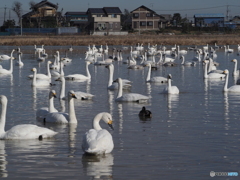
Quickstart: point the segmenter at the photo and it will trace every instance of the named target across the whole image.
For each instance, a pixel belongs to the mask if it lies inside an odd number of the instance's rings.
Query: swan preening
[[[41,127],[35,125],[29,124],[25,124],[17,125],[11,128],[10,130],[6,131],[5,130],[6,117],[7,107],[7,103],[8,101],[6,96],[2,95],[0,95],[0,102],[2,106],[2,109],[0,119],[0,138],[1,140],[10,139],[37,139],[41,140],[44,138],[48,138],[52,137],[58,133],[54,131],[47,128]]]
[[[92,123],[93,129],[91,129],[85,133],[85,134],[83,137],[82,144],[82,148],[85,153],[92,154],[102,154],[109,153],[113,150],[114,146],[112,135],[106,130],[101,128],[100,124],[99,123],[101,119],[113,129],[112,122],[112,115],[106,112],[102,112],[102,113],[97,114],[94,118]]]
[[[226,70],[224,70],[223,74],[226,75],[225,82],[225,86],[224,84],[223,91],[225,92],[229,92],[240,93],[240,85],[234,85],[228,88],[228,80],[229,76],[229,72],[226,68]]]
[[[168,85],[164,88],[163,93],[172,94],[179,94],[179,88],[178,90],[177,86],[173,86],[171,85],[171,81],[172,77],[170,73],[168,76]]]
[[[53,123],[66,124],[70,123],[77,124],[77,120],[74,107],[74,98],[76,98],[74,91],[70,90],[68,93],[68,111],[70,112],[66,113],[60,112],[56,112],[48,113],[45,118],[44,121],[46,123]]]
[[[116,83],[117,81],[119,85],[118,88],[118,94],[115,100],[119,102],[139,102],[139,103],[148,101],[150,98],[147,96],[141,94],[135,93],[131,93],[123,94],[123,83],[121,78],[119,78],[115,80]]]

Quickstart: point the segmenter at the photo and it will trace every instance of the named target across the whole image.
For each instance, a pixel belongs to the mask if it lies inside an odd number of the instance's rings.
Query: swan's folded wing
[[[46,116],[45,120],[46,122],[55,123],[68,123],[69,121],[69,117],[68,113],[56,112],[52,112],[54,113],[48,113]]]

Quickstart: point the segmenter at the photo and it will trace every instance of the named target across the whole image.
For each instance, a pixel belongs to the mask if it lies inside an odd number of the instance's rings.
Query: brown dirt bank
[[[142,43],[146,46],[149,42],[152,46],[152,44],[175,45],[173,44],[182,45],[203,45],[207,44],[212,45],[216,43],[219,45],[223,45],[227,44],[231,45],[240,44],[240,35],[137,35],[115,36],[92,36],[84,35],[86,36],[80,35],[43,35],[39,36],[33,35],[24,35],[22,36],[1,36],[0,45],[21,46],[32,45],[36,44],[37,45],[55,46],[74,45],[72,46],[91,45],[93,44],[98,45],[106,45],[104,44],[113,45],[134,45],[138,43]]]

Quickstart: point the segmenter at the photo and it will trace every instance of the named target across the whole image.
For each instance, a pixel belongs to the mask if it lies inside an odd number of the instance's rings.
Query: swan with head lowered
[[[170,73],[168,76],[168,85],[164,88],[163,93],[172,94],[179,94],[179,90],[177,86],[172,86],[171,83],[172,77]]]
[[[50,68],[49,68],[51,63],[53,62],[49,61],[47,63],[47,76],[46,74],[38,73],[36,75],[36,79],[48,80],[52,79],[51,78]],[[28,76],[28,78],[33,79],[33,76],[35,75],[32,74]]]
[[[74,107],[74,98],[76,98],[74,91],[72,91],[72,90],[68,92],[68,113],[59,112],[55,112],[49,113],[45,116],[47,117],[43,120],[44,122],[45,123],[53,123],[66,124],[70,123],[77,124],[77,120]]]
[[[167,78],[160,76],[151,77],[151,69],[152,69],[151,65],[152,67],[151,63],[149,63],[144,66],[148,66],[148,71],[146,79],[146,82],[150,82],[163,83],[167,83],[168,82]]]
[[[89,65],[93,63],[90,63],[92,62],[86,61],[86,71],[87,75],[79,74],[73,74],[65,76],[65,79],[68,80],[86,80],[91,79],[91,75],[88,68]]]
[[[54,98],[56,98],[56,94],[55,90],[51,90],[49,93],[49,99],[48,103],[49,103],[48,107],[43,107],[37,110],[36,112],[36,116],[37,120],[41,120],[40,121],[44,119],[48,113],[57,112],[59,111],[56,108],[55,110],[54,103]]]
[[[121,78],[119,78],[115,80],[119,84],[118,86],[118,90],[117,99],[116,97],[115,101],[120,102],[139,102],[139,103],[148,101],[150,98],[147,96],[141,94],[135,93],[131,93],[123,94],[123,83]]]
[[[109,70],[109,74],[108,87],[106,87],[110,90],[114,90],[118,89],[118,84],[117,82],[113,82],[114,66],[113,64],[108,64],[110,65],[104,66]],[[127,89],[131,88],[131,81],[130,81],[126,79],[122,79],[123,83],[123,89]]]
[[[74,91],[76,98],[82,100],[90,100],[95,96],[92,94],[80,91]],[[60,81],[61,83],[60,98],[60,99],[64,100],[66,99],[65,94],[65,78],[62,76],[55,80],[56,81]]]
[[[106,112],[103,112],[96,115],[93,120],[93,129],[91,129],[84,134],[82,141],[82,149],[85,153],[90,154],[102,154],[111,153],[114,147],[112,136],[106,129],[102,129],[99,123],[100,121],[101,120],[102,120],[112,128],[110,129],[113,129],[112,122],[112,115]]]
[[[2,54],[4,55],[0,55],[0,60],[7,60],[14,59],[13,54],[13,53],[15,50],[14,48],[11,52],[10,56],[8,55]]]
[[[1,140],[14,139],[37,139],[41,140],[44,138],[48,138],[52,137],[58,133],[54,131],[47,128],[36,126],[38,125],[26,124],[17,125],[6,131],[5,130],[6,117],[7,107],[7,103],[8,101],[6,96],[2,95],[0,95],[0,104],[2,105],[2,109],[0,117],[0,138]]]
[[[12,53],[11,54],[10,62],[10,66],[9,70],[2,68],[0,68],[0,74],[12,74],[13,70],[13,62]],[[11,52],[13,52],[16,50],[12,49],[14,50]]]
[[[229,92],[240,93],[240,85],[234,85],[228,88],[228,82],[229,76],[229,72],[226,68],[226,70],[224,70],[223,74],[226,75],[225,82],[223,89],[224,92]]]

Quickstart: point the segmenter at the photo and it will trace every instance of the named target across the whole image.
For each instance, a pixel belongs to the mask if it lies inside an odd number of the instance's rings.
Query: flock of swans
[[[94,44],[91,48],[89,44],[88,49],[85,53],[85,69],[85,73],[66,74],[63,69],[73,60],[67,56],[67,51],[65,57],[61,58],[58,50],[54,55],[54,61],[47,60],[46,74],[38,73],[37,68],[33,67],[32,70],[33,74],[31,74],[27,77],[32,81],[31,85],[36,88],[41,87],[50,87],[54,85],[53,80],[61,82],[60,92],[58,96],[55,90],[50,90],[48,98],[48,107],[42,107],[36,111],[36,118],[43,123],[70,124],[77,124],[78,122],[74,105],[74,100],[93,100],[95,95],[80,91],[75,91],[71,90],[65,93],[65,81],[91,80],[91,73],[89,70],[89,65],[104,65],[109,72],[108,82],[106,82],[106,89],[111,90],[117,90],[117,94],[115,100],[117,102],[127,102],[144,103],[150,100],[149,96],[135,92],[127,93],[123,90],[130,90],[135,83],[127,79],[124,79],[120,77],[114,78],[114,71],[115,61],[121,62],[127,65],[126,68],[136,70],[142,70],[147,67],[148,71],[145,79],[146,83],[159,83],[166,86],[161,93],[166,94],[179,94],[180,92],[177,86],[172,85],[173,76],[169,73],[166,77],[162,76],[152,76],[152,71],[158,70],[159,66],[196,66],[197,63],[201,63],[204,70],[203,79],[221,79],[225,78],[225,84],[223,88],[223,92],[236,92],[240,93],[240,85],[237,84],[228,88],[229,69],[221,70],[217,69],[218,63],[213,60],[217,58],[217,47],[204,46],[201,48],[191,47],[186,50],[176,45],[168,50],[165,46],[149,45],[145,48],[142,44],[138,44],[134,47],[131,46],[127,59],[122,56],[123,51],[128,51],[127,47],[120,49],[113,48],[111,56],[108,46],[103,47],[102,44],[98,49]],[[92,128],[84,134],[82,142],[82,148],[85,153],[96,154],[109,153],[113,150],[114,146],[113,140],[111,135],[106,129],[102,129],[99,123],[101,119],[113,129],[112,123],[113,121],[111,114],[107,112],[101,112],[94,117],[92,123]],[[2,108],[0,122],[0,139],[40,139],[56,136],[57,132],[39,126],[28,124],[17,125],[6,131],[4,130],[6,121],[7,107],[7,97],[1,94],[0,101]],[[22,60],[22,53],[20,48],[12,50],[10,56],[6,55],[0,55],[0,60],[5,61],[9,61],[9,69],[0,67],[0,74],[8,75],[13,73],[13,60],[16,58],[12,55],[17,51],[16,66],[23,68],[24,64]],[[57,98],[68,101],[68,112],[59,112],[54,106],[54,99]],[[38,48],[35,44],[34,48],[35,54],[38,54],[37,61],[44,61],[49,57],[44,46]],[[143,107],[138,116],[152,117],[152,112]],[[196,55],[191,59],[185,62],[185,56],[190,50],[194,50]],[[239,71],[237,68],[237,60],[233,58],[232,62],[234,62],[233,76],[239,76]],[[234,53],[234,50],[229,48],[229,46],[223,46],[226,53]],[[177,58],[182,59],[181,64],[176,61]],[[72,46],[67,50],[73,52]],[[238,45],[238,55],[240,51],[240,47]]]

